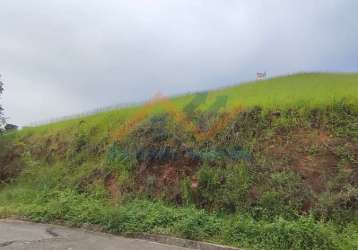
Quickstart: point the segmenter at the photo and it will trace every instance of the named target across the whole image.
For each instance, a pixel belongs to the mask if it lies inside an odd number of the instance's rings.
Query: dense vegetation
[[[358,74],[300,74],[253,83],[249,83],[216,91],[188,95],[171,99],[159,98],[144,106],[128,108],[10,133],[0,138],[0,179],[3,183],[0,188],[0,217],[21,216],[37,221],[62,221],[76,225],[91,224],[97,225],[105,230],[123,234],[145,232],[174,235],[187,238],[210,241],[253,249],[358,249]]]

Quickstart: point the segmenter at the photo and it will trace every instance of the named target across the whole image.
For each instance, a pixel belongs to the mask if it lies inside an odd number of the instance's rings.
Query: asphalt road
[[[107,234],[90,232],[78,229],[72,229],[59,226],[40,224],[36,224],[24,222],[8,220],[0,220],[0,250],[55,250],[155,250],[189,250],[186,248],[166,245],[143,240],[123,238]]]

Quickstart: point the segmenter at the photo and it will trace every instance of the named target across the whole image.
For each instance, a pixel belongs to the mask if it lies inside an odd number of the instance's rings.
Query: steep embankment
[[[0,216],[25,216],[35,220],[49,221],[60,220],[76,224],[88,223],[101,225],[104,229],[120,233],[143,232],[163,233],[189,238],[207,240],[250,248],[269,249],[352,249],[358,246],[358,74],[299,74],[235,86],[215,91],[188,95],[171,99],[159,97],[143,106],[112,111],[91,116],[23,130],[0,138],[0,178],[3,183],[0,190]]]

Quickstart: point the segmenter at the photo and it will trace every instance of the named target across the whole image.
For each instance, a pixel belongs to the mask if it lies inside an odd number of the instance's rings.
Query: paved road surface
[[[143,240],[131,239],[124,238],[101,233],[87,232],[83,230],[71,229],[63,227],[50,225],[38,224],[8,220],[0,220],[0,250],[75,250],[158,250],[187,250],[189,249],[179,247],[166,245]]]

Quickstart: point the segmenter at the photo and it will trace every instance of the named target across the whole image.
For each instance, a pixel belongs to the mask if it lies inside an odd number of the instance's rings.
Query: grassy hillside
[[[227,103],[224,110],[232,109],[241,106],[245,108],[250,108],[255,106],[259,106],[266,109],[298,107],[311,107],[324,106],[333,102],[344,99],[350,102],[355,102],[358,98],[358,74],[339,74],[317,73],[304,73],[295,75],[278,77],[263,81],[246,83],[234,86],[208,92],[206,100],[198,107],[202,110],[206,110],[214,105],[217,97],[223,96],[227,96]],[[41,131],[62,129],[78,125],[79,120],[84,120],[92,126],[99,126],[104,129],[113,129],[118,126],[118,122],[122,121],[136,114],[162,108],[176,109],[181,110],[191,102],[196,94],[190,94],[182,96],[162,100],[158,99],[153,103],[149,102],[144,112],[142,107],[125,108],[107,112],[101,113],[81,119],[75,119],[25,130],[24,132]],[[170,100],[170,105],[167,104]]]
[[[280,77],[263,81],[243,84],[209,92],[198,93],[172,98],[158,97],[142,106],[121,109],[90,116],[22,130],[0,138],[0,217],[23,216],[38,221],[62,221],[76,225],[93,224],[100,226],[105,230],[124,234],[142,232],[168,234],[193,239],[206,240],[253,249],[358,249],[358,74],[333,74],[313,73]]]

